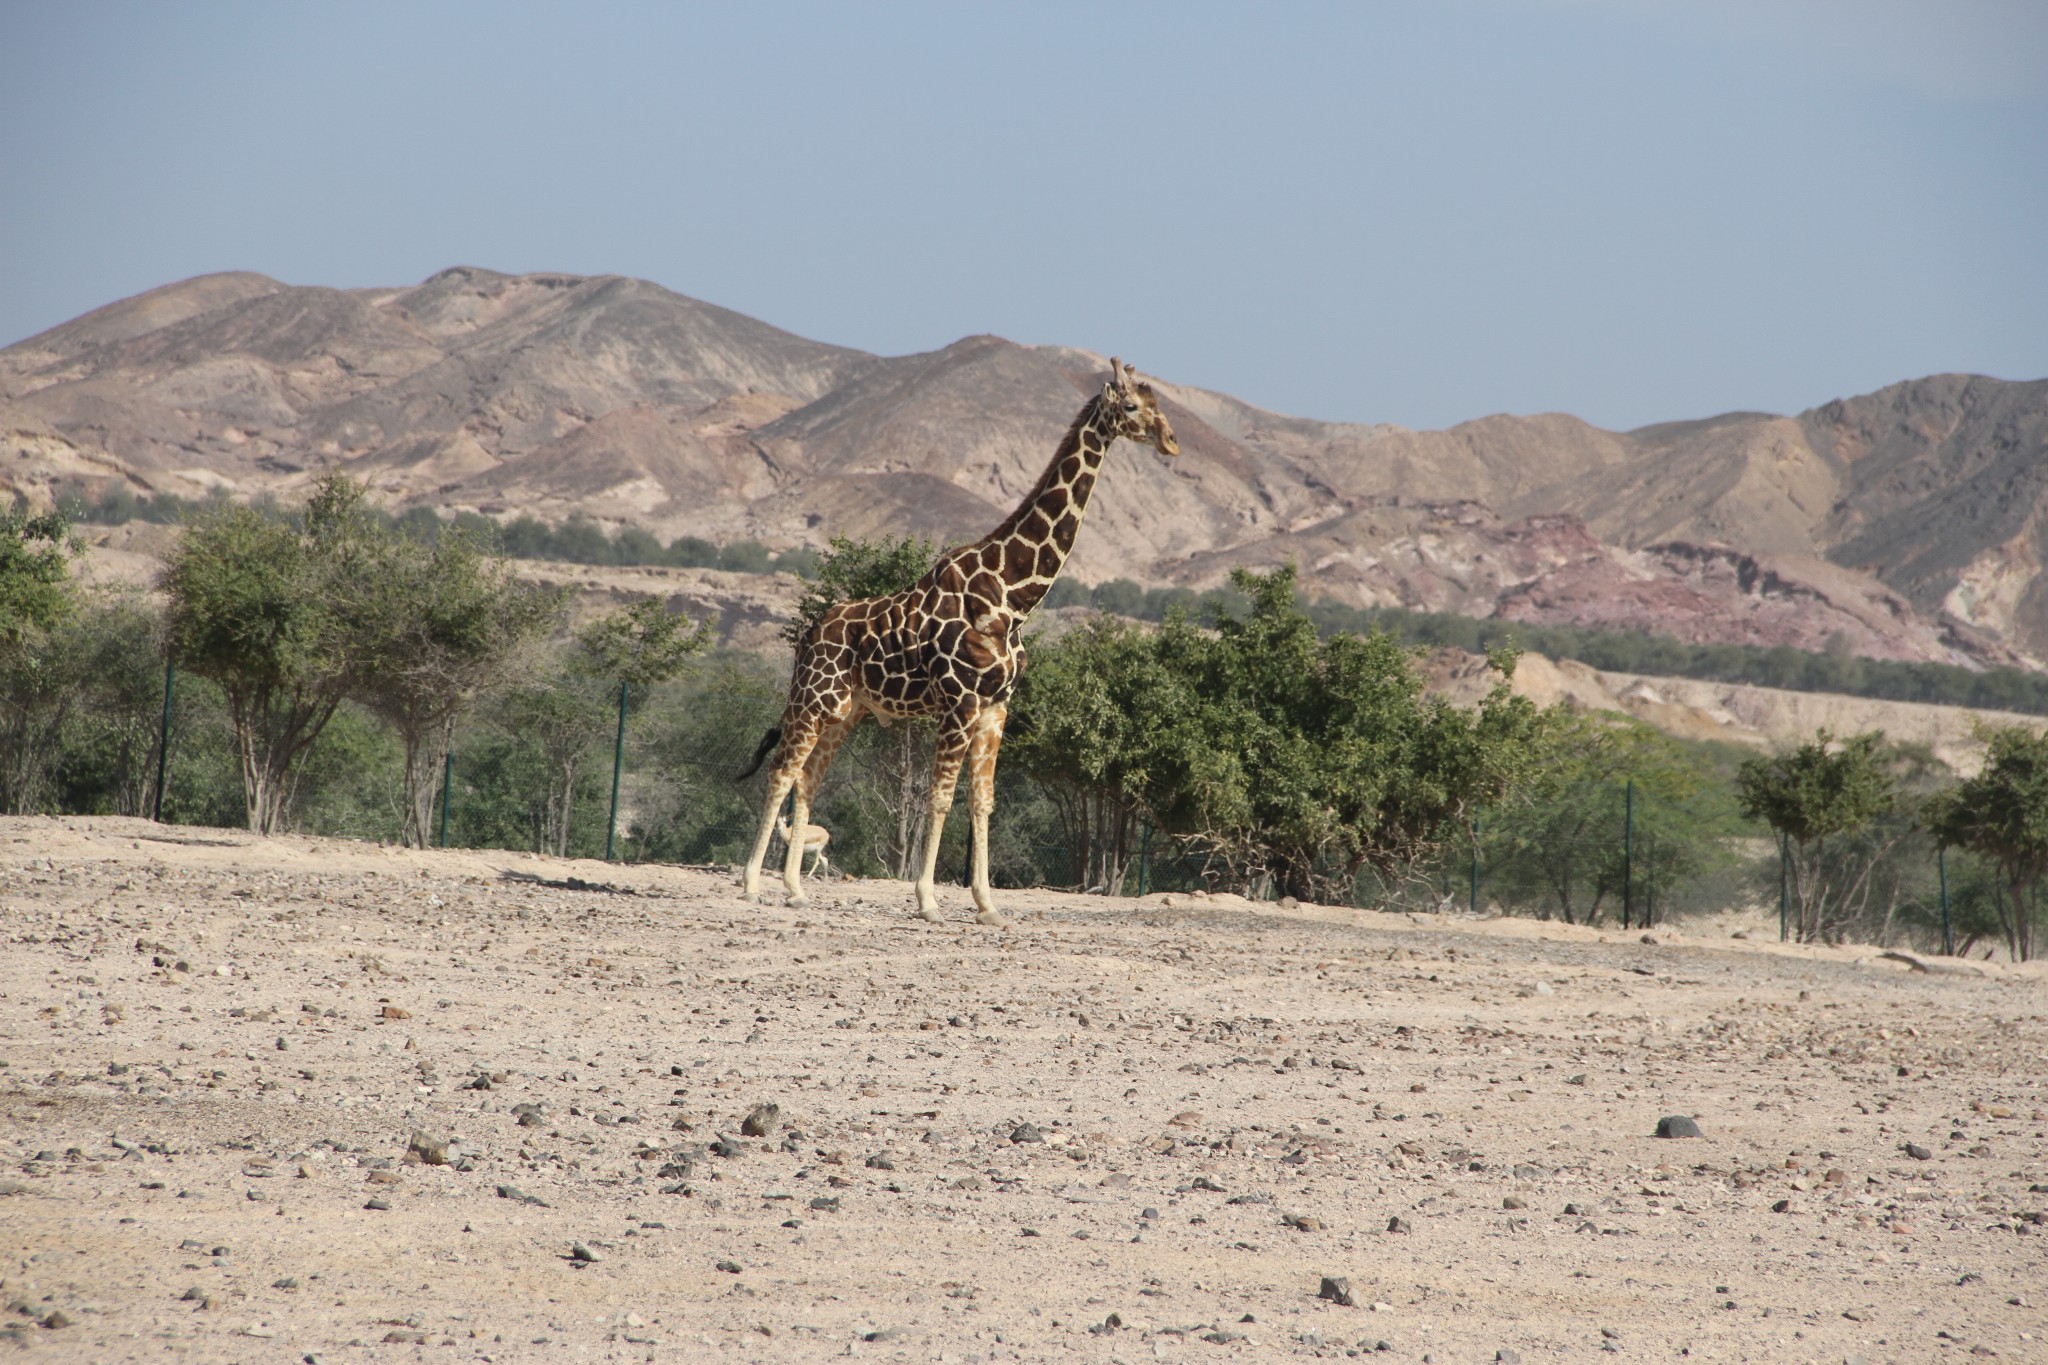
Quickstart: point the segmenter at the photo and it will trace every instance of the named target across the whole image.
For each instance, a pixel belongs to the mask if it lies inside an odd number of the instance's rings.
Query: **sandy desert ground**
[[[0,819],[0,1338],[48,1360],[1189,1360],[1341,1357],[1440,1362],[1618,1359],[1802,1362],[2048,1359],[2048,977],[2029,967],[1922,973],[1863,948],[1784,948],[1730,918],[1653,934],[1183,898],[1008,894],[1014,932],[975,928],[956,888],[952,925],[918,924],[898,883],[824,883],[808,907],[748,906],[719,872],[380,847],[103,820]],[[1694,1117],[1701,1137],[1654,1137],[1668,1116]]]

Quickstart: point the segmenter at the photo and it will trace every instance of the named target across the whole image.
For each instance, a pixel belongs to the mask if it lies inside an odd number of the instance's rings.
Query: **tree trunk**
[[[119,778],[115,787],[116,812],[127,817],[145,815],[153,785],[157,748],[156,723],[146,717],[142,722],[125,724],[120,741]]]
[[[1099,792],[1095,801],[1092,839],[1093,861],[1088,869],[1086,890],[1109,895],[1119,894],[1121,887],[1121,873],[1116,825],[1115,802]]]
[[[1795,941],[1802,943],[1817,943],[1820,938],[1828,889],[1824,865],[1824,844],[1817,842],[1810,849],[1802,845],[1790,860],[1791,896],[1796,918],[1793,928]]]
[[[434,809],[441,772],[452,739],[453,717],[420,721],[400,728],[405,751],[404,768],[402,846],[426,849],[432,842]]]
[[[262,836],[270,834],[276,826],[282,793],[265,755],[259,752],[254,735],[245,733],[239,746],[245,794],[246,817],[249,830]]]
[[[13,710],[4,731],[0,731],[0,813],[23,815],[35,813],[40,803],[41,789],[47,785],[47,763],[41,738],[51,728],[38,725],[27,707]]]
[[[2024,908],[2020,938],[2022,961],[2032,960],[2033,924],[2038,917],[2039,903],[2039,883],[2037,879],[2030,888],[2032,905]]]
[[[914,759],[913,726],[906,723],[900,736],[901,764],[896,846],[893,851],[895,857],[897,878],[906,878],[912,875],[911,833],[914,780],[913,763]]]
[[[1065,884],[1084,889],[1087,884],[1089,849],[1089,832],[1092,828],[1091,795],[1088,789],[1062,785],[1052,788],[1054,807],[1067,857]]]
[[[2011,960],[2015,962],[2027,961],[2032,933],[2025,883],[2016,875],[2008,878],[2002,895],[1997,901]]]
[[[907,879],[919,873],[923,841],[929,821],[929,801],[932,773],[932,757],[925,754],[920,738],[929,729],[915,720],[901,722],[898,793],[895,804],[896,830],[894,845],[888,852],[898,877]]]
[[[2033,927],[2039,908],[2038,881],[2029,888],[2033,893],[2030,897],[2021,899],[2020,948],[2020,961],[2032,960]],[[2027,904],[2028,899],[2032,900],[2032,905]]]
[[[234,731],[245,796],[245,819],[250,832],[265,835],[274,816],[275,798],[268,781],[268,770],[260,753],[260,741],[253,713],[258,708],[246,695],[230,692],[230,719]]]
[[[292,771],[299,757],[314,743],[339,704],[339,696],[313,700],[296,694],[280,704],[265,688],[252,692],[228,689],[229,713],[242,770],[248,828],[264,836],[278,831],[291,791]]]
[[[561,759],[556,775],[557,781],[548,795],[544,831],[545,844],[541,851],[557,857],[567,857],[575,781],[580,764],[575,756]]]

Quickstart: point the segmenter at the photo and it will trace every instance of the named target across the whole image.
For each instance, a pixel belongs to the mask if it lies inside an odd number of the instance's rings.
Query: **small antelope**
[[[821,869],[829,868],[826,849],[831,837],[829,830],[819,824],[807,823],[803,826],[801,839],[802,853],[806,855],[815,854],[815,861],[807,875],[817,875]],[[776,831],[786,844],[791,841],[791,827],[786,817],[778,816],[776,823]]]

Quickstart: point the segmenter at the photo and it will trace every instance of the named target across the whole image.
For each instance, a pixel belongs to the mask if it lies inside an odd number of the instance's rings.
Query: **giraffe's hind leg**
[[[782,741],[771,769],[757,837],[741,878],[742,895],[750,902],[758,900],[761,869],[774,832],[776,819],[818,738],[819,728],[816,716],[786,717]]]
[[[968,757],[970,811],[973,827],[971,891],[980,924],[1008,928],[1008,923],[995,908],[989,881],[989,818],[994,804],[994,776],[1008,708],[999,703],[982,709],[970,737]]]

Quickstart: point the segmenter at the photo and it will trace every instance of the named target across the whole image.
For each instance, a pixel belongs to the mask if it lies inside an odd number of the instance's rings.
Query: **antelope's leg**
[[[807,904],[807,897],[802,888],[802,873],[811,801],[838,751],[859,716],[858,710],[849,707],[844,715],[829,717],[822,722],[794,784],[794,805],[785,855],[784,880],[793,905]]]

